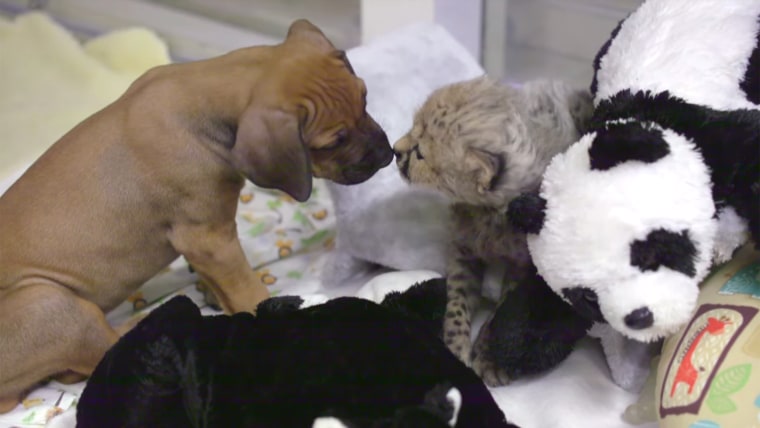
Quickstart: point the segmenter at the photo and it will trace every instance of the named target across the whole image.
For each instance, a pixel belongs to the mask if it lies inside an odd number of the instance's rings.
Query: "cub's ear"
[[[524,233],[539,234],[544,224],[546,201],[536,192],[532,192],[521,195],[510,202],[507,213],[508,220],[514,228]]]
[[[503,173],[504,167],[504,161],[500,156],[484,150],[476,149],[471,149],[466,152],[464,160],[469,169],[475,173],[477,182],[477,190],[479,194],[484,194],[488,191],[492,190]]]
[[[297,114],[261,106],[253,105],[248,107],[239,120],[235,143],[232,149],[233,163],[238,170],[256,185],[265,188],[274,188],[285,192],[298,201],[303,202],[310,196],[312,188],[312,179],[311,162],[308,149],[301,138],[300,121]]]

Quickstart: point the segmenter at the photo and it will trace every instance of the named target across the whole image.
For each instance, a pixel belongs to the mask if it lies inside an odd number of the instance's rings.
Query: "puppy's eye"
[[[348,141],[349,132],[345,129],[341,129],[341,130],[335,133],[334,137],[332,142],[328,144],[321,147],[320,150],[329,150],[334,149],[342,145]]]
[[[344,143],[348,140],[348,132],[346,129],[342,129],[336,133],[335,142],[336,145],[340,145]]]

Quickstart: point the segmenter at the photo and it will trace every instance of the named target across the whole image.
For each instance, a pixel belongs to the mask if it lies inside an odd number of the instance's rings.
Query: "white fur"
[[[380,304],[387,294],[396,291],[401,292],[405,291],[415,284],[421,282],[434,278],[442,277],[439,273],[427,270],[413,270],[411,271],[396,271],[380,274],[367,281],[357,292],[355,296],[370,300]]]
[[[560,294],[563,288],[588,287],[597,292],[601,311],[610,325],[632,338],[647,341],[672,333],[690,318],[698,294],[697,281],[704,277],[710,264],[715,233],[714,208],[708,170],[692,142],[670,130],[662,130],[664,138],[670,146],[670,154],[652,164],[628,162],[605,171],[590,171],[588,149],[596,134],[588,134],[566,152],[555,157],[545,172],[540,195],[547,200],[546,218],[540,235],[528,235],[528,242],[536,267],[552,288]],[[698,251],[695,263],[696,279],[666,268],[651,272],[642,272],[630,263],[630,242],[643,240],[649,232],[659,228],[677,232],[687,230]],[[624,316],[645,305],[654,313],[655,324],[646,330],[633,330],[624,325]]]
[[[718,215],[718,227],[713,254],[715,263],[723,263],[731,259],[735,250],[749,239],[750,236],[747,221],[739,216],[733,208],[729,206],[721,210]]]
[[[449,426],[454,427],[457,423],[459,412],[461,408],[462,402],[462,396],[460,392],[457,388],[453,387],[448,391],[446,396],[447,400],[454,408],[452,418],[448,422]]]
[[[348,428],[341,421],[336,418],[330,417],[322,417],[315,419],[312,428]]]
[[[323,294],[315,293],[316,294],[299,295],[303,301],[300,307],[302,309],[322,304],[328,301],[329,297]]]
[[[723,110],[746,108],[760,109],[758,105],[749,102],[739,86],[745,73],[750,55],[754,46],[759,24],[757,18],[760,11],[760,0],[647,0],[625,21],[601,62],[598,78],[597,102],[626,89],[636,90],[649,90],[655,93],[666,91],[689,102]]]

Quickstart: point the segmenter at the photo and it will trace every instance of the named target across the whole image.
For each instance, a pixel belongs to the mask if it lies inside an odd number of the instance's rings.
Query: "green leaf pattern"
[[[300,209],[295,211],[293,216],[293,220],[302,226],[312,228],[313,226],[312,224],[306,215],[305,215]]]
[[[301,238],[301,242],[303,246],[308,247],[313,246],[325,240],[332,232],[328,230],[320,230],[311,236],[306,238]]]
[[[253,225],[248,231],[248,234],[252,237],[256,237],[262,235],[267,229],[267,223],[262,221],[263,222],[258,222]]]
[[[709,408],[716,414],[725,414],[733,412],[737,410],[735,403],[730,398],[730,396],[741,390],[747,383],[751,375],[752,365],[748,363],[728,368],[718,373],[711,383],[706,402]]]
[[[267,205],[270,210],[274,210],[275,212],[278,208],[282,207],[282,201],[278,199],[274,199],[267,202]]]

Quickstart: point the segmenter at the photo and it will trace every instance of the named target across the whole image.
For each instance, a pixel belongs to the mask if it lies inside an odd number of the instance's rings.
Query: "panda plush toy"
[[[648,0],[621,22],[597,54],[592,89],[596,111],[587,132],[565,152],[556,156],[547,168],[538,191],[514,199],[507,214],[516,227],[528,233],[529,249],[539,272],[553,290],[592,321],[604,322],[628,338],[647,343],[672,334],[687,322],[695,309],[700,285],[713,264],[729,260],[736,248],[750,238],[760,241],[760,0]]]

